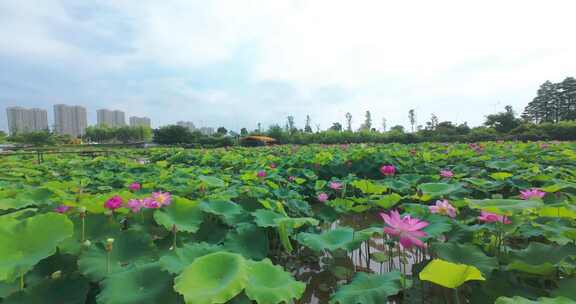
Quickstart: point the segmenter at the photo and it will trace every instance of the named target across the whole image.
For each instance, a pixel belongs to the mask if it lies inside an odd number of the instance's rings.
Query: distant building
[[[184,127],[190,130],[191,131],[195,131],[196,129],[196,128],[193,122],[187,121],[178,121],[177,124],[179,126]]]
[[[200,132],[204,135],[210,136],[214,134],[215,133],[215,129],[211,127],[202,127],[201,129],[200,127]]]
[[[28,109],[20,107],[7,107],[7,113],[9,132],[12,135],[19,133],[24,133],[36,131],[48,130],[47,110],[45,110],[36,108]]]
[[[150,128],[151,126],[151,122],[150,118],[144,117],[137,117],[133,116],[129,118],[129,120],[130,126],[134,127],[138,126],[142,126]]]
[[[126,125],[124,112],[117,110],[113,110],[101,109],[97,111],[97,125],[100,126],[117,127],[121,127]]]
[[[75,138],[83,136],[85,132],[87,125],[87,116],[86,109],[81,106],[71,106],[62,104],[54,105],[54,132],[61,135],[70,135]]]

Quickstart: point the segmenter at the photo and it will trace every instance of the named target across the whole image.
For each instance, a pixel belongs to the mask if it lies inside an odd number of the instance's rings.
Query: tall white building
[[[7,107],[7,113],[8,125],[10,134],[13,135],[18,133],[22,133],[45,130],[48,130],[47,110],[45,110],[36,108],[28,109],[20,107]]]
[[[97,111],[97,122],[98,126],[121,127],[126,125],[124,112],[117,110],[113,110],[101,109]]]
[[[200,130],[200,132],[204,135],[210,136],[214,134],[215,133],[215,129],[211,127],[201,127]]]
[[[176,125],[184,127],[192,131],[196,130],[196,128],[193,122],[187,121],[178,121]]]
[[[138,126],[142,126],[150,128],[151,126],[151,122],[150,118],[144,117],[139,117],[133,116],[129,118],[129,120],[130,126],[134,127]]]
[[[87,115],[85,107],[75,105],[71,106],[62,104],[58,104],[54,106],[54,131],[58,134],[64,135],[66,134],[76,138],[84,135],[87,124]]]

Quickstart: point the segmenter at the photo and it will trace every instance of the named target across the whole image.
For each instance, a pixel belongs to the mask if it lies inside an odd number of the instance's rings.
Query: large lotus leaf
[[[197,177],[199,178],[198,179],[204,184],[211,187],[223,187],[226,185],[224,181],[216,177],[212,176],[207,176],[201,175]]]
[[[350,284],[340,287],[332,297],[329,303],[334,304],[379,304],[389,302],[388,297],[395,295],[403,289],[408,289],[411,285],[411,281],[402,278],[402,274],[398,272],[389,272],[381,275],[373,274],[369,274],[358,272]]]
[[[102,283],[102,290],[97,297],[97,303],[108,304],[138,304],[173,303],[177,303],[179,297],[172,288],[172,276],[162,270],[158,262],[133,266],[123,271],[108,276]]]
[[[576,219],[576,207],[567,204],[564,206],[559,205],[551,206],[547,206],[543,207],[538,210],[539,216],[546,217],[552,217],[565,218]]]
[[[558,244],[563,245],[576,240],[576,228],[572,228],[569,223],[558,220],[554,220],[548,222],[544,224],[533,222],[531,224],[539,235],[543,235],[549,240]]]
[[[381,196],[376,196],[372,199],[372,203],[378,206],[379,207],[386,209],[390,208],[397,204],[402,198],[403,197],[398,194],[394,193],[390,194]]]
[[[51,255],[56,251],[56,247],[63,241],[73,235],[73,223],[64,215],[53,213],[38,215],[19,221],[9,216],[0,216],[0,261],[0,280],[6,280],[10,281],[28,271],[37,263],[41,260]]]
[[[64,276],[55,279],[49,278],[31,287],[27,287],[24,291],[15,293],[1,301],[4,304],[28,304],[49,303],[76,304],[85,303],[89,288],[89,281],[84,277],[77,275],[73,275],[71,276]]]
[[[553,290],[551,294],[551,295],[557,297],[564,297],[569,298],[575,301],[576,301],[576,288],[574,288],[576,285],[576,277],[570,277],[572,278],[567,278],[561,279],[558,283],[558,289]]]
[[[477,246],[470,244],[444,243],[437,243],[431,246],[431,250],[441,259],[453,263],[471,265],[479,269],[485,275],[489,275],[498,265],[497,259],[493,257],[489,257],[485,254]]]
[[[489,168],[495,169],[503,171],[511,171],[516,168],[519,167],[511,161],[505,160],[497,160],[495,161],[486,162],[486,166]]]
[[[160,225],[171,231],[173,226],[175,225],[178,231],[183,231],[193,233],[198,230],[203,220],[203,215],[201,210],[198,206],[198,203],[184,198],[174,197],[172,203],[168,206],[159,210],[155,211],[154,216],[155,221]]]
[[[177,248],[162,256],[159,261],[162,268],[164,270],[174,274],[178,274],[182,272],[183,269],[194,261],[195,259],[208,254],[216,252],[222,249],[221,246],[204,243],[194,243],[192,244],[186,244],[181,248]]]
[[[536,298],[543,295],[541,290],[524,283],[518,280],[518,275],[513,272],[494,270],[489,279],[481,284],[478,284],[472,288],[472,293],[470,296],[470,303],[476,304],[485,303],[494,303],[498,297],[504,296],[509,297],[520,296],[530,298]]]
[[[248,297],[260,304],[292,303],[293,299],[299,299],[305,290],[306,285],[293,279],[289,273],[284,271],[280,266],[274,266],[270,260],[266,259],[259,262],[248,261],[249,272],[248,277],[248,281],[245,292]]]
[[[110,263],[108,268],[107,261],[108,252],[105,249],[104,243],[100,242],[93,244],[85,251],[81,255],[78,262],[80,272],[88,277],[93,281],[100,281],[110,274],[126,270],[130,264],[147,262],[154,259],[156,254],[156,249],[149,235],[133,230],[127,230],[115,236],[112,250],[110,254]]]
[[[248,268],[246,260],[241,255],[222,251],[199,257],[183,271],[175,280],[174,290],[183,295],[187,304],[202,304],[225,303],[240,293],[246,286],[248,279]]]
[[[387,186],[383,185],[377,184],[369,180],[356,180],[351,183],[351,185],[359,189],[362,193],[367,194],[381,194],[387,191]]]
[[[429,196],[430,198],[434,198],[446,196],[457,190],[461,188],[459,184],[437,183],[426,183],[418,185],[418,189],[422,191],[423,194]]]
[[[236,226],[235,231],[230,232],[227,236],[224,242],[224,248],[229,251],[239,253],[248,258],[256,260],[264,259],[268,254],[268,250],[269,244],[266,230],[255,225],[251,224],[240,224]]]
[[[284,217],[283,215],[267,209],[259,209],[254,212],[252,212],[252,214],[255,218],[255,220],[256,224],[260,227],[277,227],[278,224],[275,221],[275,219]]]
[[[6,195],[0,195],[0,210],[21,209],[30,206],[38,206],[52,204],[52,200],[54,193],[46,188],[37,188],[35,189],[30,189],[22,190],[11,192],[2,192]]]
[[[496,300],[495,304],[573,304],[576,302],[565,297],[549,298],[541,297],[534,301],[532,300],[517,296],[512,298],[506,297],[501,297]]]
[[[215,200],[213,201],[205,201],[200,204],[201,210],[207,213],[223,217],[227,221],[233,221],[235,217],[239,216],[245,212],[242,207],[235,203],[231,201],[227,200]]]
[[[466,282],[472,280],[480,280],[484,281],[485,279],[479,269],[471,265],[457,264],[438,259],[434,259],[429,263],[426,266],[419,274],[420,281],[429,281],[441,286],[449,288],[457,288]]]
[[[505,185],[505,183],[497,181],[492,181],[479,178],[467,178],[463,180],[473,185],[476,188],[483,191],[493,191],[497,190],[501,188]]]
[[[282,244],[286,251],[291,252],[293,249],[290,241],[290,237],[294,230],[305,225],[318,225],[319,221],[313,218],[306,217],[298,218],[283,217],[281,218],[277,218],[274,220],[278,226],[278,230],[280,239]]]
[[[470,208],[478,209],[489,212],[498,214],[507,215],[517,214],[529,209],[535,209],[539,208],[543,206],[543,202],[536,200],[525,200],[503,199],[487,199],[483,200],[468,200]]]
[[[359,247],[363,241],[369,240],[369,235],[365,234],[355,234],[354,229],[347,227],[338,227],[338,228],[318,234],[308,233],[300,233],[295,237],[301,244],[313,250],[317,251],[328,250],[332,251],[339,249],[353,250]]]
[[[570,256],[576,255],[576,245],[570,244],[563,246],[553,246],[535,242],[531,242],[526,249],[511,252],[511,262],[508,266],[508,270],[515,270],[537,275],[550,275],[554,273],[557,265],[566,258]]]
[[[432,214],[427,216],[424,220],[430,224],[421,230],[427,233],[427,237],[424,239],[429,239],[438,237],[447,232],[451,231],[453,227],[452,222],[453,222],[449,217]]]

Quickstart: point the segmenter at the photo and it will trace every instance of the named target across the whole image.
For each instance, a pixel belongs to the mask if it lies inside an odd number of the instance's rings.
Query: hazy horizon
[[[0,2],[0,128],[7,130],[6,107],[17,106],[48,109],[49,125],[53,120],[53,105],[60,103],[86,106],[89,126],[96,124],[96,110],[104,108],[124,111],[127,116],[147,116],[155,127],[190,120],[197,126],[255,129],[259,121],[265,127],[274,123],[284,124],[288,115],[294,115],[298,128],[303,128],[307,113],[324,130],[336,122],[345,123],[345,112],[352,112],[354,128],[360,127],[366,110],[371,111],[374,126],[380,130],[382,117],[386,117],[388,127],[399,124],[408,127],[408,110],[416,109],[417,124],[424,124],[433,112],[439,119],[476,126],[482,123],[485,115],[502,110],[508,103],[519,113],[535,95],[539,85],[547,80],[558,82],[569,76],[576,76],[576,41],[573,37],[573,13],[576,9],[575,1],[487,1],[468,3],[461,1],[311,1],[257,0],[235,1],[105,1],[89,2],[45,0],[29,1],[5,0]]]

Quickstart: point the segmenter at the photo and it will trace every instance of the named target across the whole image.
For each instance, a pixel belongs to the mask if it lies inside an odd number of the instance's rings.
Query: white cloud
[[[86,82],[152,66],[179,71],[178,75],[151,75],[145,79],[124,79],[134,87],[107,84],[111,99],[124,106],[120,98],[114,98],[115,90],[122,90],[126,105],[141,105],[139,116],[147,109],[153,109],[157,121],[167,123],[185,115],[214,124],[226,124],[236,119],[239,124],[280,121],[291,112],[302,123],[307,112],[326,129],[335,121],[344,122],[344,113],[352,111],[356,125],[360,124],[365,110],[372,110],[375,125],[385,116],[389,125],[407,124],[407,111],[416,108],[421,124],[433,113],[443,119],[477,124],[498,105],[512,104],[518,112],[532,98],[539,84],[547,80],[559,81],[564,77],[576,74],[576,41],[573,37],[575,2],[570,0],[553,0],[545,2],[536,0],[478,1],[446,0],[431,1],[337,0],[242,0],[99,1],[97,6],[79,2],[50,0],[36,1],[5,0],[0,3],[0,57],[15,58],[44,65],[50,62],[70,66]],[[246,90],[240,90],[232,85],[209,88],[192,86],[182,73],[241,60],[248,61],[243,81]],[[163,109],[155,108],[151,94],[162,101]],[[240,49],[244,49],[243,58],[237,58]],[[96,81],[93,87],[87,86],[87,91],[95,91]],[[330,88],[330,94],[323,93],[324,88]],[[258,110],[241,111],[250,107]]]

